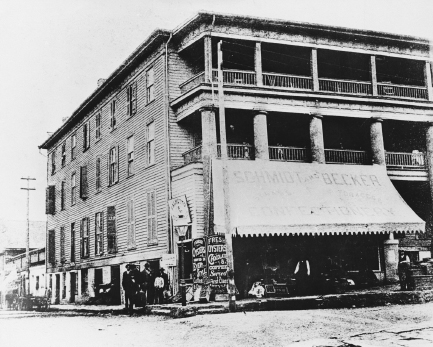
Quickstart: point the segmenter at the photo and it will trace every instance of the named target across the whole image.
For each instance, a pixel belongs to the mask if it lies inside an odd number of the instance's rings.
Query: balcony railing
[[[269,146],[269,156],[270,160],[287,161],[296,161],[307,162],[307,149],[305,148],[288,147],[276,146]]]
[[[427,89],[424,87],[410,86],[390,84],[386,83],[386,84],[380,83],[382,84],[378,84],[378,95],[390,97],[402,98],[421,99],[428,100]]]
[[[254,159],[254,148],[252,145],[246,144],[227,144],[227,152],[228,158],[233,159],[239,159],[250,160]],[[217,154],[220,159],[221,156],[221,146],[219,143],[217,146]]]
[[[200,145],[189,150],[182,154],[184,160],[184,164],[186,165],[190,163],[199,162],[202,160],[202,146]]]
[[[272,87],[294,89],[301,89],[312,90],[312,78],[310,77],[299,76],[278,74],[272,73],[263,73],[263,85]]]
[[[324,91],[336,93],[343,93],[363,95],[371,95],[372,93],[371,83],[367,82],[356,81],[340,80],[320,78],[319,81],[319,87],[320,91]]]
[[[370,164],[367,152],[363,151],[351,150],[327,149],[325,149],[325,159],[327,163],[337,163],[352,164],[356,164],[361,165]]]
[[[179,85],[179,87],[182,93],[183,94],[192,89],[205,82],[205,77],[204,72],[202,72],[192,77],[183,83]]]
[[[425,161],[425,157],[424,153],[420,152],[407,153],[399,152],[386,152],[386,163],[387,167],[405,169],[417,169],[422,170],[426,168]]]
[[[319,80],[319,91],[326,92],[360,95],[372,95],[372,86],[370,82],[321,78]],[[280,88],[294,90],[313,90],[313,82],[312,77],[270,73],[265,71],[263,74],[263,86],[268,87]],[[383,96],[397,98],[424,100],[428,100],[428,93],[426,87],[411,86],[386,83],[378,83],[377,87],[379,96]],[[257,86],[257,80],[255,71],[237,70],[223,70],[223,83],[227,85]],[[209,81],[205,81],[205,76],[203,71],[178,86],[183,94],[203,83],[209,83]],[[212,79],[215,84],[218,80],[218,71],[213,68],[212,75]]]

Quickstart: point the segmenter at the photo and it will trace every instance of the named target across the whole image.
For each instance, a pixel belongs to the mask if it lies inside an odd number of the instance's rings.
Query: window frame
[[[61,182],[61,210],[65,210],[66,206],[66,182],[67,181],[63,180]]]
[[[103,238],[104,234],[104,213],[102,212],[97,212],[95,215],[95,255],[102,255],[104,252],[104,246],[103,248],[104,242]]]
[[[76,133],[73,133],[71,136],[71,161],[75,159],[76,157],[76,142],[77,144],[76,137]]]
[[[54,175],[56,172],[56,150],[55,148],[51,154],[51,175]]]
[[[147,245],[158,245],[157,211],[157,198],[156,191],[157,190],[153,189],[146,192],[146,203],[147,209],[146,207],[147,233]],[[152,193],[153,195],[153,201],[152,198]]]
[[[154,74],[155,76],[154,69],[154,65],[146,70],[146,100],[147,104],[148,104],[155,100],[155,81]]]
[[[65,235],[65,228],[66,227],[62,226],[60,228],[60,260],[63,264],[66,260],[65,253],[65,242],[66,244]]]
[[[100,140],[102,136],[101,129],[101,113],[102,113],[101,111],[97,113],[95,117],[95,142],[99,141]]]
[[[71,237],[70,244],[70,259],[71,263],[74,263],[75,261],[75,222],[72,222],[71,224],[71,228],[70,239]]]
[[[89,240],[90,228],[90,218],[88,217],[84,217],[81,221],[81,259],[85,259],[90,257],[90,244]]]
[[[66,142],[67,141],[63,142],[61,150],[61,164],[62,168],[66,166]]]
[[[127,177],[134,175],[134,162],[135,156],[134,158],[135,152],[135,140],[134,135],[132,135],[127,138],[126,145],[126,152],[127,172]]]
[[[114,146],[110,148],[108,158],[108,164],[109,174],[108,172],[109,180],[109,186],[111,186],[115,184],[119,181],[119,148],[118,146]],[[111,154],[114,153],[114,155]]]
[[[101,191],[102,189],[101,170],[101,157],[99,156],[96,157],[95,170],[95,188],[97,193]]]
[[[87,151],[90,147],[90,132],[91,128],[90,125],[90,121],[83,124],[83,152]]]
[[[110,128],[112,132],[117,126],[116,111],[117,113],[117,101],[116,99],[112,99],[110,103]]]
[[[156,160],[155,155],[155,121],[152,121],[147,124],[146,129],[147,143],[146,141],[147,153],[147,165],[149,166],[154,165]]]
[[[74,206],[76,203],[76,173],[75,171],[71,173],[71,206]]]
[[[127,200],[126,205],[127,219],[126,217],[127,233],[127,249],[130,250],[136,249],[136,238],[135,217],[135,205],[134,200],[135,199],[131,198]]]
[[[137,82],[133,81],[135,82],[133,82],[127,86],[126,90],[127,98],[127,114],[130,118],[131,117],[135,115],[137,111]]]

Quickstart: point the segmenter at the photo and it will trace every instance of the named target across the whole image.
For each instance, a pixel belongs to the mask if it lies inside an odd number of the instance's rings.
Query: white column
[[[322,116],[318,114],[314,114],[311,118],[310,123],[310,140],[311,158],[313,163],[318,163],[323,164],[326,162],[325,157],[324,144],[323,131],[322,120]]]
[[[372,89],[372,94],[373,96],[377,96],[378,95],[377,82],[376,60],[376,56],[372,55],[374,56],[370,56],[370,73]]]
[[[371,148],[373,164],[381,165],[386,167],[386,162],[384,144],[383,134],[382,127],[382,118],[372,118],[370,126],[370,134]]]
[[[319,91],[319,86],[318,69],[317,50],[318,49],[313,48],[311,52],[311,73],[313,81],[313,91]]]
[[[267,111],[257,111],[254,117],[254,137],[255,155],[255,159],[262,160],[269,160],[268,132],[267,131]]]
[[[257,86],[263,86],[263,82],[262,65],[261,45],[261,43],[260,42],[256,42],[255,53],[255,68],[256,76]]]

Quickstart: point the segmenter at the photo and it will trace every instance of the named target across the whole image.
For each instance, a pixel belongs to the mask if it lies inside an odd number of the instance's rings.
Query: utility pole
[[[234,265],[232,241],[231,229],[230,212],[229,184],[227,163],[228,157],[226,132],[225,111],[223,85],[223,73],[222,66],[223,62],[222,41],[218,41],[218,87],[219,109],[220,138],[221,156],[223,175],[223,188],[225,219],[226,252],[227,258],[227,277],[231,288],[234,287]],[[236,300],[235,293],[228,289],[229,301],[229,312],[236,312]]]
[[[27,227],[26,248],[26,257],[27,261],[26,262],[27,278],[28,282],[27,283],[26,294],[29,295],[30,293],[30,256],[29,252],[30,244],[30,230],[29,223],[30,225],[29,218],[29,196],[30,190],[37,190],[34,188],[30,188],[29,183],[30,185],[30,180],[37,180],[34,178],[26,177],[28,178],[20,178],[23,180],[27,180],[27,187],[25,188],[20,188],[23,190],[27,190]]]

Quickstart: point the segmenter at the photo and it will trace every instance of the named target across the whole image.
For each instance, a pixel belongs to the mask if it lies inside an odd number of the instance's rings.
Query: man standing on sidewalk
[[[127,264],[126,269],[128,270],[123,273],[122,282],[122,286],[125,292],[125,307],[128,311],[130,316],[133,314],[133,310],[135,301],[139,288],[139,280],[140,274],[136,268],[135,264]]]

